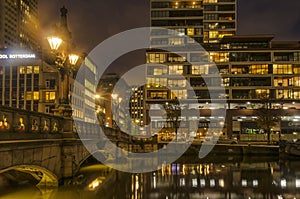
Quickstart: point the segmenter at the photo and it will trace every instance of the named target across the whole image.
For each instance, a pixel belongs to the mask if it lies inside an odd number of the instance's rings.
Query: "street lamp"
[[[60,89],[58,110],[57,108],[58,115],[62,116],[71,117],[72,113],[72,110],[70,106],[69,92],[70,76],[79,58],[79,56],[75,54],[71,53],[69,55],[68,50],[68,48],[66,52],[61,51],[60,53],[59,48],[63,42],[61,38],[53,36],[51,36],[47,38],[51,49],[52,51],[56,56],[55,64],[56,64],[60,73],[59,83]]]

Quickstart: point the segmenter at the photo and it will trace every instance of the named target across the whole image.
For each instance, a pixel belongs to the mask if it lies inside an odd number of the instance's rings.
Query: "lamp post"
[[[74,54],[69,54],[64,52],[60,52],[59,49],[61,42],[62,44],[62,39],[61,39],[57,37],[48,37],[48,41],[50,45],[52,51],[55,53],[56,57],[55,63],[59,71],[60,78],[59,79],[59,87],[62,89],[59,89],[59,104],[57,108],[58,115],[62,116],[71,117],[72,111],[70,110],[72,110],[70,106],[70,96],[69,92],[70,82],[70,77],[79,58],[79,56]]]
[[[67,24],[67,10],[64,6],[61,10],[61,22],[60,27],[56,31],[62,35],[58,36],[49,36],[47,39],[49,43],[52,52],[55,56],[55,64],[59,72],[59,99],[59,103],[55,110],[54,109],[55,115],[71,118],[72,114],[72,109],[70,105],[70,96],[69,92],[70,88],[70,77],[75,69],[74,66],[76,66],[79,56],[70,52],[71,35],[68,29]]]

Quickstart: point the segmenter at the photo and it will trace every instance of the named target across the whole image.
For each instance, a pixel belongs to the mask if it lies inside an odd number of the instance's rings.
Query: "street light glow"
[[[69,57],[69,61],[71,65],[76,65],[77,62],[79,58],[79,56],[75,54],[70,54]]]
[[[62,39],[59,38],[54,36],[51,36],[46,39],[48,40],[51,50],[58,50],[58,49],[60,46],[62,42]]]

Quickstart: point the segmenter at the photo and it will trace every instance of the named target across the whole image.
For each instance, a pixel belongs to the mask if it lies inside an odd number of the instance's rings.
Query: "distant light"
[[[197,187],[198,185],[197,179],[192,179],[192,187]]]
[[[296,188],[300,188],[300,179],[296,179]]]
[[[157,187],[156,176],[153,176],[153,188],[156,189]],[[155,174],[155,173],[154,172],[154,174]]]
[[[118,94],[114,94],[116,93],[112,94],[111,95],[114,100],[116,100],[118,96]]]
[[[219,179],[219,186],[223,188],[224,188],[225,182],[224,184],[224,179]]]
[[[247,187],[247,180],[242,180],[242,187]]]
[[[287,185],[286,179],[282,179],[280,183],[282,188],[285,188]]]
[[[98,179],[96,179],[93,181],[88,185],[88,189],[92,191],[99,187],[102,183],[102,180],[101,180],[97,178]]]
[[[253,187],[257,187],[258,185],[258,180],[253,180]]]
[[[180,186],[185,186],[185,178],[180,178]]]
[[[215,180],[213,179],[210,180],[210,185],[211,187],[215,187]]]
[[[200,185],[201,187],[205,187],[205,179],[200,179]]]

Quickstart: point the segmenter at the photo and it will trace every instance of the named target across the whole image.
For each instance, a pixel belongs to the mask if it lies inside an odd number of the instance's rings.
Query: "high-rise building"
[[[39,31],[38,8],[38,0],[0,0],[0,48],[25,48],[35,50],[37,50],[39,46]]]
[[[153,28],[151,34],[151,49],[147,51],[147,85],[145,91],[146,112],[157,110],[157,116],[151,118],[152,132],[156,132],[165,127],[165,118],[159,115],[163,105],[179,100],[185,103],[182,107],[188,110],[199,110],[199,116],[191,117],[180,117],[180,122],[183,127],[179,133],[187,138],[189,134],[205,136],[209,128],[215,135],[226,135],[230,137],[235,134],[242,137],[251,134],[256,134],[258,140],[265,136],[256,121],[259,114],[258,108],[262,107],[262,99],[267,95],[272,109],[281,115],[281,121],[272,127],[272,131],[278,140],[279,133],[283,133],[283,137],[291,137],[300,133],[298,122],[300,117],[299,73],[298,69],[300,65],[299,58],[300,49],[299,42],[273,42],[274,35],[261,35],[239,36],[235,35],[236,25],[236,0],[175,1],[151,0],[151,27],[161,27],[170,29],[172,31]],[[191,124],[198,124],[198,132],[191,132],[189,128]],[[194,48],[187,49],[186,46],[192,47],[198,43],[205,49],[201,50]],[[177,50],[172,52],[163,49],[165,47]],[[150,120],[145,116],[143,121]],[[222,114],[226,110],[228,114]]]
[[[0,106],[7,106],[22,109],[50,114],[57,112],[57,108],[63,98],[63,89],[62,80],[60,72],[55,64],[55,57],[51,56],[50,49],[46,54],[46,50],[42,53],[34,52],[34,49],[15,49],[14,46],[9,45],[9,48],[0,49]],[[84,69],[82,81],[78,81],[75,87],[74,86],[75,71],[71,70],[67,78],[69,78],[67,87],[69,91],[69,95],[68,98],[72,99],[74,109],[73,114],[74,118],[89,122],[94,122],[93,112],[94,110],[93,102],[94,102],[93,93],[95,89],[93,80],[95,77],[96,66],[88,58],[82,59],[80,58],[77,63],[77,66],[82,62]],[[71,43],[71,34],[67,26],[67,9],[63,7],[61,10],[61,23],[56,30],[60,35],[64,39]],[[26,7],[27,4],[33,6],[38,1],[20,1],[21,6]],[[19,5],[16,1],[5,1],[5,4],[13,5],[14,2]],[[26,47],[30,48],[34,40],[25,39],[31,44]],[[22,24],[21,30],[26,30],[26,24]],[[8,6],[5,6],[4,12],[10,14],[5,10],[10,10]],[[64,50],[68,47],[62,46],[63,50]],[[64,64],[64,66],[69,66],[68,64]]]
[[[150,0],[151,12],[151,27],[162,27],[174,30],[183,35],[187,35],[200,43],[216,43],[225,36],[231,36],[235,34],[236,30],[236,0],[179,0],[181,1],[173,0]],[[159,37],[151,40],[153,44],[176,45],[185,43],[184,38],[179,37],[175,38],[163,39]]]
[[[144,125],[144,113],[145,115],[144,106],[145,106],[144,103],[145,97],[144,86],[139,87],[137,86],[132,86],[132,94],[130,98],[129,107],[129,112],[130,110],[131,117],[134,123],[139,125],[142,126]]]
[[[129,133],[130,131],[131,120],[128,114],[129,109],[129,105],[124,103],[128,102],[127,96],[130,88],[124,79],[120,78],[117,74],[113,73],[108,73],[103,75],[99,81],[97,89],[96,103],[97,107],[97,112],[99,119],[100,123],[108,127],[115,128],[119,128],[124,131]]]

